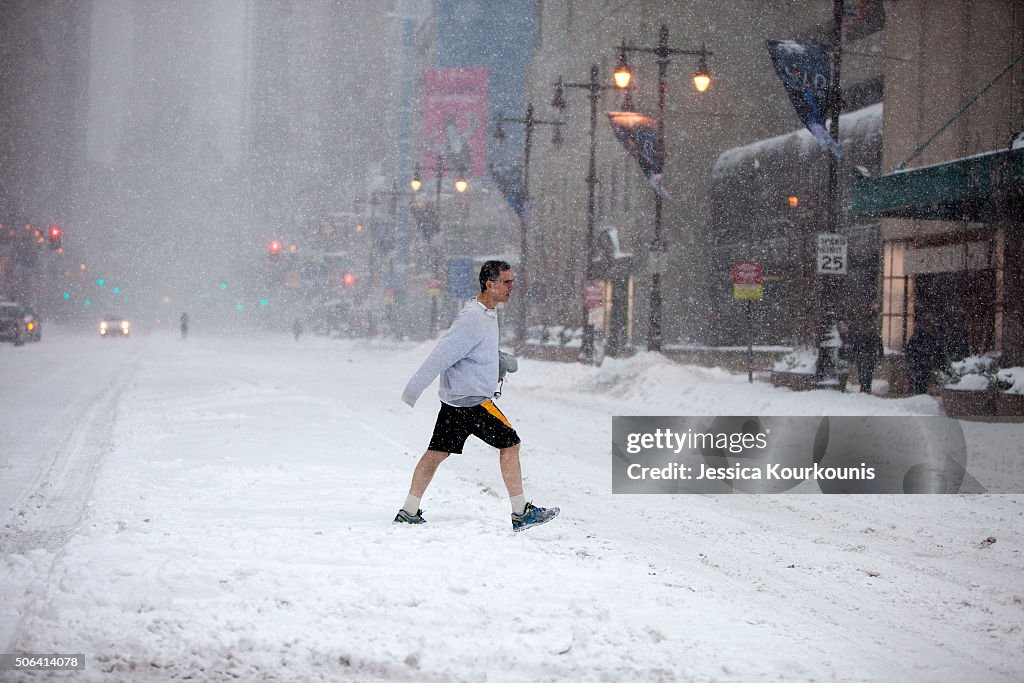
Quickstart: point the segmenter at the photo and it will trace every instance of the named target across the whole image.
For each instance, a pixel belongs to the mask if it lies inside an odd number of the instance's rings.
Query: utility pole
[[[840,117],[843,107],[841,84],[842,26],[844,11],[844,0],[833,0],[833,17],[830,40],[831,60],[831,75],[829,80],[828,115],[831,119],[830,136],[839,145],[839,133]],[[821,381],[830,369],[832,360],[829,356],[829,351],[822,346],[832,327],[836,322],[836,310],[838,303],[838,289],[841,282],[840,276],[825,273],[819,276],[819,301],[818,356],[816,366],[816,378]],[[840,231],[841,194],[839,179],[839,161],[835,153],[830,151],[828,155],[829,163],[829,176],[827,198],[827,233],[836,234]]]
[[[588,190],[588,197],[586,219],[586,237],[584,251],[584,285],[588,284],[593,277],[593,261],[595,222],[595,208],[596,186],[599,182],[596,167],[596,148],[597,110],[601,93],[605,90],[615,90],[616,86],[602,85],[599,81],[599,66],[592,63],[589,81],[584,83],[564,83],[560,76],[555,85],[556,90],[552,105],[563,111],[567,105],[563,93],[563,88],[578,88],[587,92],[590,106],[589,147],[589,161],[586,182]],[[581,294],[584,302],[583,311],[583,331],[581,343],[581,359],[587,363],[592,362],[594,357],[595,333],[594,328],[589,319],[589,312],[585,303],[585,295]]]
[[[502,127],[502,123],[518,123],[524,125],[524,150],[520,203],[522,208],[520,214],[520,263],[515,277],[524,294],[521,300],[519,314],[516,320],[516,341],[517,353],[525,349],[527,338],[527,314],[531,296],[529,275],[530,267],[529,220],[529,179],[533,129],[535,125],[548,125],[556,127],[551,143],[556,147],[561,144],[560,126],[565,125],[560,121],[548,121],[535,118],[533,104],[528,102],[524,118],[520,119],[500,116],[495,118],[496,125],[493,137],[500,143],[504,141],[505,135]]]

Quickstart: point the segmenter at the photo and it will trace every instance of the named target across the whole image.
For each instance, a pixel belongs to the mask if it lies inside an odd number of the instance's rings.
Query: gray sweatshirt
[[[440,374],[439,396],[442,402],[458,407],[468,407],[478,405],[492,398],[498,382],[498,328],[496,311],[487,308],[474,298],[466,303],[437,345],[408,382],[402,395],[402,400],[412,407],[428,385]]]

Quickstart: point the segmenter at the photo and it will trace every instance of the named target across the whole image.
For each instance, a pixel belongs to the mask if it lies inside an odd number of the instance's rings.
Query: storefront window
[[[907,278],[904,271],[905,244],[901,242],[887,242],[883,248],[883,305],[881,330],[884,346],[896,350],[902,350],[906,339],[908,328],[907,303],[908,297]]]

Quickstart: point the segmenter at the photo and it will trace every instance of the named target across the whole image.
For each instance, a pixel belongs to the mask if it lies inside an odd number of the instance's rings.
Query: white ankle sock
[[[411,515],[416,515],[419,510],[421,499],[410,494],[402,508],[404,510]]]
[[[521,515],[525,512],[526,504],[526,499],[524,493],[517,496],[511,496],[510,500],[513,513]]]

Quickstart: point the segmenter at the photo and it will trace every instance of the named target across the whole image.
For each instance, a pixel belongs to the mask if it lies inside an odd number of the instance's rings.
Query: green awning
[[[1011,198],[1019,198],[1024,187],[1024,147],[990,152],[949,162],[897,172],[884,176],[860,179],[855,183],[850,216],[952,220],[987,221],[1000,213]]]

